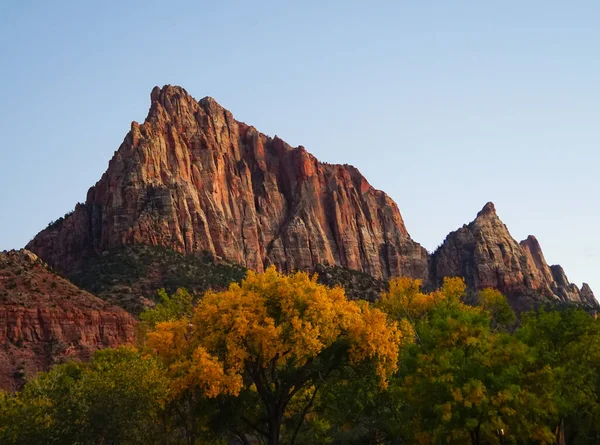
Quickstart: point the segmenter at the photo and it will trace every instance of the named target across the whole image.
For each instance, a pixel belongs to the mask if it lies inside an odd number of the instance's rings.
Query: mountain
[[[49,270],[46,264],[34,254],[26,250],[0,252],[0,353],[0,389],[13,389],[23,383],[25,378],[47,368],[53,363],[72,358],[87,359],[94,350],[129,343],[134,340],[135,319],[125,311],[110,304],[78,288],[70,282]]]
[[[77,205],[73,212],[49,225],[26,246],[58,271],[107,299],[137,312],[140,299],[166,280],[176,285],[181,274],[144,255],[134,254],[138,261],[155,264],[128,274],[114,260],[141,246],[154,246],[175,251],[184,256],[210,256],[218,264],[225,262],[260,271],[272,264],[285,271],[299,269],[322,272],[331,283],[345,283],[354,289],[353,297],[365,291],[365,298],[373,299],[390,277],[405,276],[421,279],[426,288],[440,283],[445,276],[463,276],[472,291],[491,286],[506,292],[515,308],[528,308],[546,302],[598,305],[590,288],[571,285],[560,266],[548,266],[534,236],[518,244],[500,220],[492,203],[488,203],[473,222],[450,234],[433,255],[411,239],[395,202],[383,192],[373,188],[354,166],[321,163],[301,146],[293,148],[277,137],[272,138],[237,120],[210,96],[196,102],[182,87],[167,86],[152,89],[150,110],[143,124],[134,123],[100,180],[88,192],[85,203]],[[197,290],[213,282],[209,280],[198,285]],[[204,266],[197,265],[185,270],[201,270]]]
[[[443,243],[432,255],[432,273],[433,281],[439,284],[444,276],[463,276],[470,289],[496,288],[506,294],[514,307],[524,310],[545,302],[567,303],[597,306],[593,293],[585,282],[581,290],[569,282],[561,266],[548,266],[539,243],[535,237],[531,235],[519,243],[510,234],[506,226],[497,215],[494,204],[490,202],[485,205],[472,222],[449,234]]]
[[[364,272],[379,278],[402,275],[427,279],[429,258],[426,250],[410,238],[397,206],[386,194],[373,188],[355,167],[345,165],[331,165],[320,162],[302,147],[293,148],[277,137],[270,138],[236,119],[209,96],[197,102],[183,88],[168,86],[152,90],[150,111],[143,124],[132,123],[130,131],[109,164],[108,169],[97,184],[89,190],[85,204],[77,205],[72,214],[38,234],[27,246],[59,271],[68,275],[82,269],[84,258],[127,245],[142,244],[167,246],[184,253],[205,251],[259,272],[272,263],[284,270],[312,269],[319,264],[337,265]]]
[[[101,255],[86,258],[81,271],[70,276],[71,281],[78,286],[109,302],[122,307],[136,316],[146,307],[151,306],[157,298],[157,289],[164,288],[170,295],[181,287],[185,288],[198,297],[208,290],[224,290],[233,282],[239,282],[246,276],[247,270],[241,266],[225,261],[216,262],[210,255],[184,254],[161,246],[134,245],[112,250]]]

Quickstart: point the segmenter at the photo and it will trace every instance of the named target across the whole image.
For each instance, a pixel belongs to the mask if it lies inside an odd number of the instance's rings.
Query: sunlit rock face
[[[404,275],[428,280],[428,253],[410,238],[396,204],[384,193],[373,188],[355,167],[321,163],[302,147],[293,148],[280,139],[268,137],[236,119],[209,96],[197,102],[181,88],[168,86],[152,90],[150,111],[144,124],[133,123],[130,131],[110,162],[108,169],[97,184],[89,190],[85,204],[77,206],[73,214],[55,227],[43,231],[27,246],[59,270],[68,274],[80,267],[85,256],[129,244],[164,245],[185,253],[205,251],[258,271],[273,263],[283,270],[312,269],[319,264],[337,265],[361,271],[380,278]]]
[[[439,284],[445,276],[463,276],[472,291],[494,286],[512,297],[512,304],[554,302],[597,304],[588,286],[580,289],[569,283],[560,266],[548,266],[535,236],[518,243],[499,218],[492,203],[486,204],[473,222],[449,234],[441,247],[432,256],[410,237],[397,206],[384,192],[374,189],[355,167],[347,165],[333,165],[320,162],[301,146],[293,148],[277,137],[272,138],[239,121],[210,97],[197,101],[180,87],[153,88],[149,113],[143,124],[132,123],[131,129],[109,163],[107,171],[89,191],[85,203],[77,205],[73,213],[38,234],[27,246],[61,273],[71,276],[83,268],[86,259],[124,246],[139,245],[160,245],[186,254],[204,252],[260,272],[272,263],[285,272],[298,269],[314,271],[319,265],[338,266],[366,273],[378,279],[407,276],[420,279],[429,287]]]

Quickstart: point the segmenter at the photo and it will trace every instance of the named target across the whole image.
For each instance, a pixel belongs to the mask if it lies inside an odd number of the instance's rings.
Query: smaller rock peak
[[[9,261],[16,263],[25,264],[23,263],[31,264],[35,264],[41,261],[38,256],[32,252],[26,249],[19,249],[17,250],[4,251],[0,252],[0,264],[5,263]]]
[[[219,105],[218,103],[213,97],[209,96],[206,96],[199,101],[202,104],[215,104]]]
[[[539,242],[535,236],[530,234],[527,238],[519,243],[521,246],[526,247],[533,251],[538,250],[536,251],[541,251],[541,247]]]
[[[163,102],[165,97],[166,98],[172,97],[177,95],[182,96],[190,96],[184,88],[167,84],[162,87],[156,86],[152,89],[151,94],[151,102]]]
[[[490,216],[496,216],[496,212],[495,205],[491,202],[487,202],[480,212],[478,212],[477,217]]]
[[[581,293],[584,294],[594,296],[594,294],[588,283],[584,283],[582,284]]]
[[[595,297],[594,293],[590,287],[587,283],[583,283],[583,284],[580,290],[580,295],[583,300],[591,305],[596,307],[596,308],[600,307],[598,300]]]
[[[214,98],[210,96],[206,96],[199,101],[199,103],[204,110],[209,113],[213,112],[222,113],[227,111],[224,107],[217,102]]]
[[[161,88],[157,86],[156,86],[152,89],[151,94],[151,101],[152,103],[157,102],[160,96],[161,92]]]

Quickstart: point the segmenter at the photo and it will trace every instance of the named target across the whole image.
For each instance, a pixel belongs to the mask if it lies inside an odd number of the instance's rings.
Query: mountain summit
[[[131,129],[109,163],[108,170],[88,192],[86,202],[77,205],[73,213],[39,233],[26,247],[68,277],[82,270],[86,260],[125,246],[139,245],[162,246],[187,254],[204,252],[261,272],[271,263],[286,271],[297,269],[313,270],[320,265],[340,266],[383,279],[405,276],[421,279],[426,286],[436,285],[446,276],[463,276],[472,290],[492,286],[508,294],[517,307],[521,302],[554,301],[596,305],[593,294],[587,285],[580,289],[569,283],[560,266],[548,266],[534,236],[518,244],[498,217],[493,203],[487,203],[472,223],[450,234],[433,256],[411,238],[395,202],[383,192],[373,188],[357,169],[351,166],[321,163],[301,146],[293,148],[277,137],[270,138],[238,120],[209,96],[197,102],[182,88],[168,85],[152,89],[150,110],[144,124],[132,123]]]
[[[277,137],[267,137],[254,128],[236,120],[211,97],[196,101],[182,87],[166,86],[152,89],[150,110],[144,124],[132,123],[130,131],[110,162],[108,169],[97,184],[89,190],[85,204],[77,206],[73,214],[60,224],[43,231],[27,246],[66,275],[80,268],[85,257],[126,245],[137,244],[164,245],[186,254],[204,251],[259,271],[273,263],[283,270],[312,269],[318,264],[338,265],[383,278],[402,275],[428,280],[428,255],[425,249],[410,238],[396,204],[384,193],[373,188],[354,166],[323,164],[301,147],[293,148]]]
[[[509,297],[513,306],[522,309],[528,309],[540,302],[551,301],[589,305],[598,305],[590,289],[585,282],[581,290],[569,282],[561,266],[548,266],[539,243],[535,237],[531,235],[519,243],[511,235],[506,226],[497,215],[494,204],[489,202],[480,211],[474,221],[449,234],[443,243],[432,256],[432,275],[438,283],[444,276],[463,276],[471,289],[479,289],[490,287],[499,289]]]

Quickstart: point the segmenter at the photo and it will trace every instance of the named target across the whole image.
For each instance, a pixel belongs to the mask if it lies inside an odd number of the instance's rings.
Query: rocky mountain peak
[[[70,216],[40,232],[27,246],[58,271],[69,276],[82,271],[83,261],[123,247],[138,246],[162,246],[186,254],[206,253],[261,272],[271,263],[286,271],[298,269],[313,270],[319,265],[342,267],[362,272],[379,279],[401,276],[419,278],[426,284],[440,283],[444,276],[463,276],[471,289],[494,287],[514,297],[536,295],[540,301],[585,302],[578,287],[568,283],[564,271],[549,268],[535,236],[518,243],[500,219],[492,202],[486,204],[471,223],[449,234],[441,247],[432,256],[411,238],[396,203],[383,192],[373,188],[359,170],[351,166],[322,163],[301,146],[293,147],[277,136],[271,137],[240,121],[209,96],[197,101],[181,87],[168,85],[152,89],[150,111],[143,124],[134,123],[100,180],[90,189],[85,203],[77,206]]]
[[[150,97],[151,99],[151,104],[156,102],[162,104],[165,100],[177,97],[193,98],[183,87],[170,85],[165,85],[162,87],[156,86],[152,89]]]
[[[580,290],[580,294],[582,298],[590,304],[593,305],[597,305],[597,301],[593,292],[588,283],[583,283],[582,287]]]
[[[489,202],[484,205],[484,207],[477,213],[477,218],[493,217],[497,216],[495,205],[494,206],[493,202]]]
[[[28,246],[61,272],[69,274],[81,268],[83,258],[126,245],[148,244],[165,246],[184,253],[207,252],[259,271],[272,263],[284,270],[312,269],[319,264],[335,265],[357,270],[382,278],[405,275],[427,280],[429,259],[426,250],[410,238],[396,204],[383,192],[373,189],[356,168],[321,163],[302,147],[291,147],[278,137],[271,138],[236,120],[211,97],[196,101],[182,88],[169,85],[152,90],[150,113],[142,125],[135,124],[110,162],[108,170],[89,192],[86,202],[60,226],[42,231]]]
[[[598,303],[583,296],[577,287],[569,282],[561,266],[548,267],[538,240],[532,235],[519,243],[513,237],[498,216],[494,205],[490,202],[485,205],[473,222],[449,234],[444,242],[433,255],[432,268],[432,276],[439,283],[444,276],[463,276],[472,290],[490,287],[499,289],[510,297],[514,306],[520,309],[528,309],[540,301],[559,301],[582,304]]]

